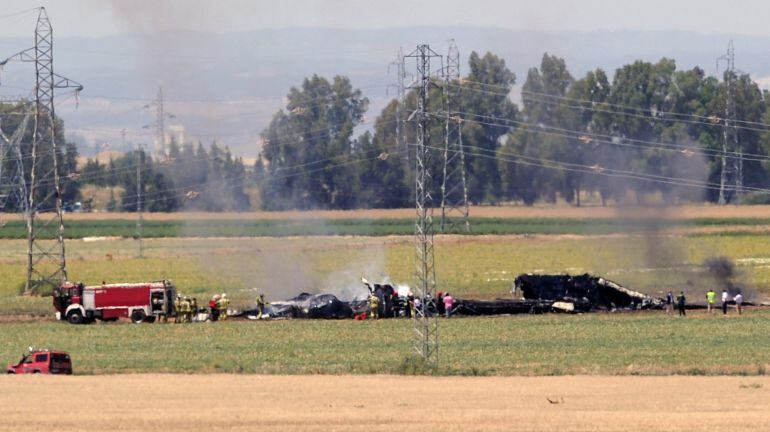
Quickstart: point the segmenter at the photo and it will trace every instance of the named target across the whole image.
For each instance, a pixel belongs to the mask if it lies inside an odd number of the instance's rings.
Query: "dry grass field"
[[[111,430],[134,431],[160,430],[169,431],[205,430],[214,431],[352,431],[431,430],[454,431],[695,431],[770,431],[770,377],[623,377],[579,376],[545,377],[440,377],[360,376],[132,375],[74,377],[32,376],[0,376],[0,431],[94,431]]]
[[[547,206],[474,206],[470,208],[470,216],[481,218],[559,218],[582,219],[641,218],[689,219],[700,218],[728,219],[733,218],[770,218],[770,206],[765,205],[749,206],[685,205],[676,207],[577,207],[566,205],[551,205]],[[400,209],[329,210],[305,211],[263,211],[232,213],[184,212],[170,213],[145,213],[145,220],[248,220],[263,219],[267,220],[288,219],[391,219],[410,218],[415,216],[414,208]],[[109,220],[132,219],[136,216],[132,213],[67,213],[64,219],[77,220]],[[1,215],[4,220],[21,220],[20,215]]]

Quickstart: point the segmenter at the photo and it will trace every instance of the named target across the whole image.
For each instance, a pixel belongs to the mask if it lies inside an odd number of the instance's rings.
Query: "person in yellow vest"
[[[193,321],[197,321],[198,311],[198,309],[197,298],[192,298],[190,303],[191,307],[191,313],[190,318],[191,316],[191,322]]]
[[[257,297],[256,299],[257,319],[261,319],[263,315],[265,306],[266,305],[264,297],[264,294],[260,293]]]
[[[370,313],[370,317],[373,319],[378,319],[379,317],[379,299],[378,297],[374,295],[370,295],[369,302],[371,312]]]
[[[713,289],[709,289],[709,290],[706,295],[707,299],[707,312],[710,313],[714,313],[715,309],[714,308],[715,306],[716,294]]]
[[[181,303],[183,319],[182,322],[187,323],[191,321],[191,306],[190,299],[186,296],[185,296],[182,301]]]
[[[227,312],[229,304],[229,300],[226,295],[224,292],[218,302],[218,309],[220,314],[218,319],[223,321],[227,319]]]
[[[174,317],[174,323],[180,323],[182,319],[181,304],[181,296],[177,295],[174,301],[174,308],[175,312]]]

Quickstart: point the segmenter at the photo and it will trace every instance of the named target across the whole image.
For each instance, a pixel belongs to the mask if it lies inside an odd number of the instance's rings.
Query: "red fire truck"
[[[65,320],[73,324],[89,323],[97,319],[105,321],[114,321],[122,317],[131,319],[133,323],[153,322],[160,316],[175,316],[174,301],[177,291],[170,281],[157,281],[159,282],[105,284],[93,286],[86,286],[81,283],[66,282],[53,294],[53,302],[58,319]]]

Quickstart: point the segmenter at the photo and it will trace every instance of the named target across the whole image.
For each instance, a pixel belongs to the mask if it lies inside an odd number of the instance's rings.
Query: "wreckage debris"
[[[578,275],[546,275],[524,274],[517,277],[514,282],[514,291],[518,297],[514,299],[501,299],[488,301],[472,300],[458,300],[458,305],[453,313],[463,315],[491,315],[533,313],[537,314],[550,312],[563,313],[575,313],[597,311],[659,309],[663,307],[663,301],[629,289],[609,280],[588,274]]]
[[[578,275],[547,275],[523,274],[514,279],[514,298],[490,300],[457,299],[452,314],[473,316],[490,315],[558,313],[576,313],[598,311],[657,309],[663,308],[663,301],[629,289],[609,280],[588,274]],[[274,319],[306,318],[311,319],[345,319],[350,318],[365,319],[370,313],[370,304],[377,304],[377,318],[409,317],[412,297],[409,287],[387,283],[372,283],[362,278],[362,283],[368,288],[369,296],[378,298],[376,302],[370,302],[369,298],[344,301],[329,293],[312,294],[303,293],[284,301],[271,302],[266,308],[264,316]],[[428,313],[438,313],[435,299],[414,299],[415,307],[426,304]],[[246,310],[241,315],[257,315],[257,310]]]
[[[515,290],[521,293],[524,299],[531,300],[552,301],[551,307],[566,312],[588,311],[595,310],[632,310],[658,308],[663,308],[663,300],[650,297],[642,293],[630,290],[612,281],[599,277],[586,274],[574,276],[570,275],[546,275],[524,274],[516,278],[514,284]]]
[[[295,297],[282,301],[271,302],[267,307],[265,315],[271,318],[295,318],[326,319],[335,319],[352,318],[354,313],[353,309],[350,305],[354,302],[346,302],[340,301],[337,297],[332,294],[317,294],[301,293]],[[257,310],[249,310],[242,313],[247,316],[252,315],[257,315]]]

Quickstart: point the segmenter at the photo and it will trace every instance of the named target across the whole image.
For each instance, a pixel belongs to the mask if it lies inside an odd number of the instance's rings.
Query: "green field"
[[[94,241],[67,240],[68,279],[90,284],[171,279],[182,294],[198,297],[200,304],[216,293],[227,292],[235,309],[252,308],[256,292],[265,292],[269,301],[287,298],[301,292],[332,292],[343,298],[365,293],[360,277],[411,284],[415,254],[409,219],[338,220],[319,221],[296,219],[289,221],[149,221],[156,233],[144,241],[144,257],[138,258],[138,241],[129,238]],[[409,320],[369,322],[317,321],[234,322],[188,325],[131,325],[126,323],[77,326],[40,319],[25,323],[20,315],[52,315],[51,297],[27,297],[18,295],[25,277],[26,242],[11,235],[6,224],[0,246],[0,354],[10,362],[28,345],[65,349],[74,355],[77,373],[186,372],[301,373],[406,373],[423,371],[410,362],[408,340],[412,332]],[[593,273],[658,297],[668,290],[685,290],[690,302],[702,302],[708,288],[724,288],[705,270],[703,264],[708,258],[723,256],[735,262],[736,274],[732,281],[745,289],[751,300],[767,300],[770,296],[770,237],[764,231],[770,220],[733,218],[672,221],[656,226],[607,219],[490,219],[474,224],[474,235],[436,235],[437,290],[452,292],[458,298],[509,298],[513,279],[520,273]],[[759,308],[742,317],[709,317],[700,311],[685,319],[669,319],[658,312],[649,313],[525,316],[441,320],[441,374],[762,374],[770,363],[770,312]],[[70,235],[131,237],[134,221],[75,221],[67,225]],[[672,229],[676,234],[662,234],[663,229]]]
[[[360,278],[410,283],[412,279],[414,252],[411,237],[334,237],[187,239],[152,239],[145,241],[145,258],[137,258],[137,242],[129,239],[92,242],[77,240],[67,242],[69,278],[89,284],[108,282],[172,279],[182,293],[205,298],[215,293],[228,292],[237,307],[250,307],[257,290],[265,292],[270,300],[283,299],[303,291],[344,293],[362,289]],[[595,273],[616,281],[630,288],[660,296],[668,289],[685,290],[692,301],[702,300],[708,288],[721,289],[700,265],[709,257],[726,256],[735,261],[739,274],[735,281],[761,299],[767,298],[770,291],[770,237],[764,235],[725,234],[715,235],[644,237],[608,236],[579,237],[561,236],[437,237],[436,257],[439,289],[467,298],[488,298],[509,297],[512,280],[520,273]],[[25,241],[4,240],[0,249],[0,314],[51,313],[50,298],[18,297],[25,275]]]
[[[370,236],[409,235],[414,233],[414,219],[390,218],[370,219],[357,218],[353,219],[271,219],[216,220],[196,219],[187,221],[181,220],[144,220],[142,234],[146,237],[244,237],[267,236],[273,237],[331,235],[359,235]],[[460,226],[448,228],[446,232],[467,235],[510,234],[602,234],[657,231],[664,229],[731,226],[748,228],[770,226],[770,218],[699,218],[684,220],[665,219],[650,221],[619,218],[605,219],[545,218],[470,218],[472,232],[467,232]],[[66,224],[65,237],[74,239],[91,236],[109,236],[132,237],[137,234],[137,221],[129,219],[112,220],[68,220]],[[8,221],[0,230],[0,239],[26,239],[26,224],[22,221]]]
[[[440,374],[489,375],[632,374],[765,374],[770,364],[770,311],[752,311],[742,316],[707,315],[700,310],[683,319],[666,317],[663,312],[617,314],[557,315],[525,315],[489,318],[457,318],[440,320]],[[77,326],[57,322],[0,323],[0,359],[12,361],[29,345],[62,349],[71,353],[77,374],[133,373],[138,372],[313,374],[320,373],[402,373],[425,372],[405,360],[410,356],[411,321],[401,320],[353,321],[298,320],[265,322],[233,321],[222,323],[132,325],[124,323]]]

